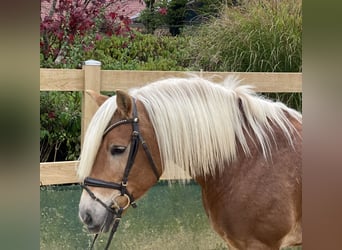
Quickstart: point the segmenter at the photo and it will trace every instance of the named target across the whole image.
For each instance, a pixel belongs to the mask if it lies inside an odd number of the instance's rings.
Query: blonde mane
[[[272,124],[278,125],[283,131],[290,145],[292,145],[292,135],[295,129],[286,116],[285,111],[301,122],[301,114],[279,102],[273,102],[256,95],[250,86],[243,85],[239,86],[239,81],[235,78],[228,78],[220,85],[198,77],[194,77],[186,79],[176,78],[158,81],[130,92],[134,96],[144,104],[155,131],[160,151],[163,167],[170,177],[177,179],[183,179],[189,176],[203,176],[214,173],[216,168],[221,172],[224,166],[236,158],[238,141],[242,147],[246,155],[250,154],[246,138],[247,126],[251,128],[257,138],[257,142],[261,147],[263,155],[267,158],[271,154]],[[243,115],[239,107],[240,100],[243,108]]]
[[[189,78],[174,78],[158,81],[137,89],[131,89],[130,94],[143,103],[147,111],[155,131],[158,144],[160,151],[163,168],[169,176],[178,179],[183,179],[188,177],[203,176],[214,173],[217,166],[221,172],[226,163],[233,161],[237,155],[237,143],[241,145],[246,156],[250,154],[246,136],[250,136],[247,131],[247,127],[251,128],[265,158],[269,157],[271,153],[271,144],[273,139],[272,126],[274,124],[281,128],[290,145],[292,145],[292,137],[295,130],[284,111],[301,122],[302,118],[301,114],[279,102],[273,102],[262,98],[253,91],[250,86],[240,85],[238,80],[234,78],[227,78],[223,84],[215,84],[207,80],[197,77]],[[81,180],[89,175],[102,139],[102,134],[116,108],[115,98],[111,97],[99,109],[90,123],[86,133],[81,155],[80,164],[78,170],[78,175]],[[243,114],[239,106],[240,101],[243,108]]]
[[[89,176],[98,151],[101,144],[103,133],[111,119],[114,113],[117,108],[116,99],[116,95],[107,99],[99,108],[94,115],[90,122],[85,135],[81,153],[80,162],[77,171],[77,175],[80,180],[82,180],[86,177]]]

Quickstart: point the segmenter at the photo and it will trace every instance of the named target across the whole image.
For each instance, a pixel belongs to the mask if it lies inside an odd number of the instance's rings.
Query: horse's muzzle
[[[111,211],[113,212],[107,210],[103,211],[104,210],[100,211],[104,213],[100,214],[99,215],[99,211],[95,209],[91,209],[80,207],[79,210],[79,217],[82,222],[87,228],[90,233],[98,233],[103,232],[105,233],[109,231],[111,226],[113,223],[116,216],[117,215],[116,210]]]

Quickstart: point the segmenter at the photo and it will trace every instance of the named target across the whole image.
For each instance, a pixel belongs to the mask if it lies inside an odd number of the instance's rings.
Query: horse
[[[189,176],[200,185],[204,209],[213,229],[220,235],[230,249],[278,249],[302,244],[302,172],[301,168],[302,114],[278,101],[273,101],[256,93],[251,86],[242,84],[239,79],[231,77],[226,78],[219,84],[197,76],[190,76],[183,78],[171,78],[159,80],[139,88],[134,88],[127,91],[117,90],[114,96],[108,97],[90,90],[86,92],[92,96],[99,107],[91,120],[86,132],[80,158],[77,174],[84,189],[81,196],[79,206],[79,216],[90,232],[95,234],[108,232],[112,226],[108,247],[121,218],[129,206],[136,207],[135,201],[143,196],[151,187],[157,183],[161,175],[167,173],[168,178],[184,180]]]

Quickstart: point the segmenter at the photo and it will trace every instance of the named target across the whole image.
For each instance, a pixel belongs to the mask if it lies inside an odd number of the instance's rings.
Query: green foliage
[[[188,38],[184,37],[176,37],[162,36],[158,37],[150,34],[135,33],[134,38],[126,37],[116,37],[104,38],[101,40],[96,42],[95,49],[88,53],[88,57],[102,62],[103,69],[130,70],[186,70],[189,64],[189,56],[187,48],[188,44]]]
[[[188,9],[195,9],[196,14],[200,16],[202,18],[206,18],[213,17],[217,18],[219,15],[221,8],[222,10],[222,5],[228,6],[232,6],[233,5],[233,1],[231,0],[203,0],[201,1],[194,1],[193,6],[189,5]],[[197,7],[196,5],[197,2]]]
[[[168,7],[167,19],[170,26],[170,31],[172,35],[179,35],[180,33],[180,29],[184,24],[184,18],[185,20],[187,15],[186,6],[187,0],[175,0],[171,1]]]
[[[217,16],[222,3],[226,3],[228,5],[232,4],[230,0],[205,0],[199,1],[177,0],[165,0],[154,2],[156,1],[149,1],[145,0],[147,8],[142,11],[139,20],[142,24],[143,23],[148,33],[153,33],[156,28],[161,27],[169,27],[170,33],[173,35],[179,35],[186,24],[187,25],[198,24],[206,20],[211,16]]]
[[[89,33],[89,34],[78,35],[80,34],[75,35],[73,43],[66,43],[61,46],[58,50],[60,51],[60,56],[56,58],[54,55],[49,55],[44,57],[42,51],[40,54],[40,67],[45,68],[81,68],[82,62],[89,59],[86,56],[88,51],[90,51],[94,48],[95,40],[99,38],[93,34]]]
[[[78,158],[80,151],[80,132],[81,128],[80,123],[81,113],[80,106],[81,96],[80,92],[45,92],[42,91],[40,97],[40,162],[51,161],[55,161],[59,158],[59,160],[75,160]]]
[[[159,1],[156,3],[153,1],[149,1],[145,0],[146,6],[146,8],[140,13],[139,20],[142,24],[143,23],[148,33],[152,34],[156,28],[157,29],[159,27],[167,24],[167,5],[168,1],[166,0]]]
[[[282,102],[288,106],[301,112],[302,110],[302,93],[263,93],[264,96],[266,96],[271,99],[274,100]]]
[[[276,4],[274,2],[266,1],[249,2],[241,6],[232,8],[225,6],[222,11],[220,18],[214,19],[209,23],[200,27],[196,32],[191,40],[191,54],[194,55],[194,66],[209,71],[239,71],[243,72],[247,71],[262,72],[298,72],[302,70],[301,43],[302,26],[301,3],[296,0],[292,0],[290,1],[281,1]]]

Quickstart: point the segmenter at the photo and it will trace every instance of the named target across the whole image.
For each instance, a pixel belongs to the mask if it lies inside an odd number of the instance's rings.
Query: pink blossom
[[[95,40],[97,40],[97,41],[102,39],[102,36],[101,35],[97,33],[95,36]]]
[[[158,12],[162,15],[166,15],[167,13],[167,8],[162,7],[158,9]]]

